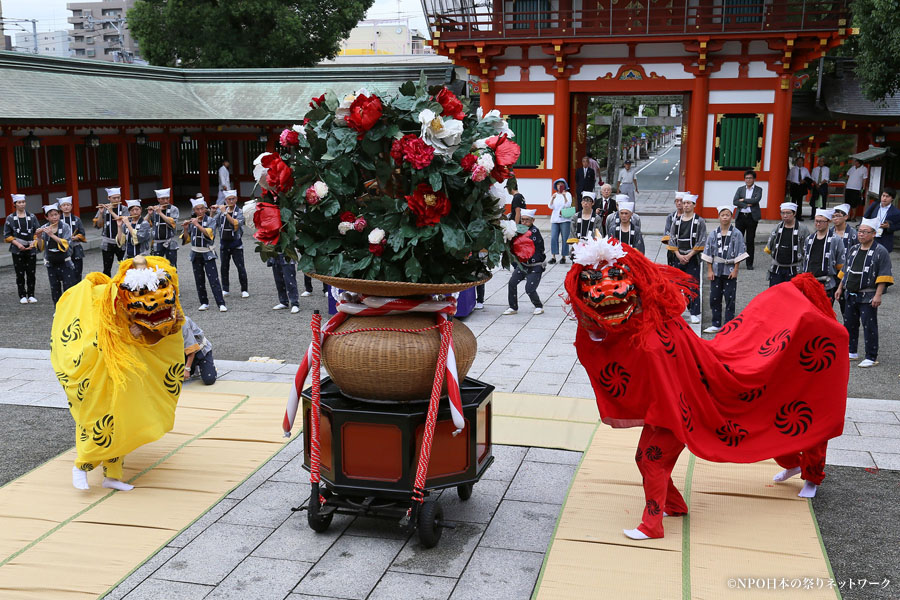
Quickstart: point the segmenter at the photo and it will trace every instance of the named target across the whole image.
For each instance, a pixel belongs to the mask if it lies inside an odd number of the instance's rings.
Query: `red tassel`
[[[802,293],[809,299],[812,304],[826,315],[832,318],[836,319],[836,317],[832,302],[828,298],[823,285],[810,273],[804,273],[792,278],[791,283]]]

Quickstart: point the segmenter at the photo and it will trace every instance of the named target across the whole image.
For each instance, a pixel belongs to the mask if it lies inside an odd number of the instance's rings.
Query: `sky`
[[[38,31],[49,31],[70,28],[67,19],[70,13],[66,9],[66,0],[0,0],[3,7],[3,18],[38,19]],[[426,22],[424,18],[419,0],[375,0],[367,15],[367,19],[392,19],[397,18],[398,14],[403,18],[410,18],[410,27],[426,33]],[[7,23],[8,30],[7,35],[13,35],[17,31],[22,31]],[[31,23],[20,24],[31,31]]]

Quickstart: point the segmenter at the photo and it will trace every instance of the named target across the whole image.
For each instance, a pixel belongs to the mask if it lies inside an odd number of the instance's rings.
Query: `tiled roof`
[[[417,80],[423,70],[430,84],[449,83],[453,67],[448,64],[418,64],[405,62],[393,65],[335,66],[289,69],[180,69],[117,64],[94,61],[39,56],[10,52],[0,52],[0,123],[94,124],[179,122],[186,123],[226,123],[287,122],[298,119],[307,111],[310,98],[330,89],[342,95],[362,87],[379,94],[393,93],[406,80]]]

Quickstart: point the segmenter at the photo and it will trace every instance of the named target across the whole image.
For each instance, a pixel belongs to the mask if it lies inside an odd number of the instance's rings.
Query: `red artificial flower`
[[[406,134],[401,138],[393,141],[390,152],[391,157],[394,159],[396,165],[399,166],[402,164],[403,157],[406,145],[409,140],[415,138],[416,136],[412,134]]]
[[[521,150],[517,144],[508,139],[505,133],[500,136],[494,136],[486,140],[486,145],[493,150],[496,158],[495,163],[502,166],[511,166],[518,160]]]
[[[269,203],[258,202],[256,206],[256,210],[253,216],[253,222],[257,229],[254,234],[254,238],[267,245],[276,245],[280,237],[280,231],[282,226],[281,211],[277,205]]]
[[[531,231],[526,231],[525,233],[517,236],[512,240],[512,252],[520,262],[524,263],[532,257],[536,250],[534,242],[531,237],[532,233]]]
[[[354,229],[358,232],[363,232],[367,225],[367,221],[362,217],[360,217],[354,221]]]
[[[289,192],[294,184],[294,179],[290,168],[281,158],[278,154],[272,153],[262,158],[261,164],[264,168],[268,169],[266,177],[266,185],[270,192],[280,195]]]
[[[350,128],[359,132],[358,139],[362,139],[363,135],[374,126],[376,122],[380,119],[383,113],[383,106],[381,100],[374,93],[370,97],[360,93],[356,98],[351,105],[349,110],[350,114],[346,115],[344,118]]]
[[[510,169],[505,166],[497,165],[491,170],[491,175],[497,182],[503,183],[510,175]]]
[[[461,161],[461,165],[464,170],[471,173],[474,169],[475,165],[477,162],[477,157],[471,153],[464,156]]]
[[[316,193],[314,187],[310,186],[305,193],[305,198],[308,204],[313,205],[317,205],[320,199]]]
[[[350,211],[346,211],[340,214],[340,222],[353,222],[356,220],[356,216]]]
[[[369,251],[377,256],[382,256],[386,245],[384,241],[380,243],[376,244],[369,243]]]
[[[443,191],[434,191],[430,184],[424,183],[419,183],[413,195],[409,196],[405,196],[410,210],[415,214],[417,227],[422,227],[436,225],[442,217],[450,213],[450,203],[448,198]]]
[[[282,147],[286,147],[299,146],[299,133],[291,129],[284,129],[280,135],[279,141]]]
[[[325,94],[320,95],[322,96],[317,97],[313,97],[311,103],[310,101],[309,106],[312,108],[317,108],[315,107],[320,106],[324,103],[325,99]]]
[[[455,95],[452,91],[445,87],[444,86],[434,99],[443,106],[442,116],[449,116],[455,119],[463,120],[465,116],[462,103]]]
[[[414,136],[408,136],[412,138],[406,141],[404,148],[404,157],[415,169],[422,169],[428,167],[432,162],[434,155],[434,147],[427,144],[421,138]]]

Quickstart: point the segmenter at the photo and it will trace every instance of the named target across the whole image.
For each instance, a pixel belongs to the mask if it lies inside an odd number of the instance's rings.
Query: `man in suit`
[[[744,176],[745,185],[740,186],[736,191],[733,200],[733,205],[737,207],[737,217],[735,225],[742,234],[744,238],[748,255],[745,267],[749,270],[754,270],[755,242],[755,236],[758,223],[761,218],[760,203],[762,199],[763,189],[759,186],[755,185],[756,175],[754,170],[747,170]]]
[[[596,183],[596,175],[594,169],[591,167],[589,158],[586,156],[582,158],[582,167],[576,171],[576,181],[577,197],[580,199],[585,191],[593,193]]]
[[[884,247],[888,252],[892,252],[894,241],[894,232],[900,229],[900,209],[893,205],[896,192],[894,188],[886,186],[883,190],[879,202],[874,202],[867,207],[864,214],[864,218],[877,220],[879,224],[876,234],[875,241]]]

